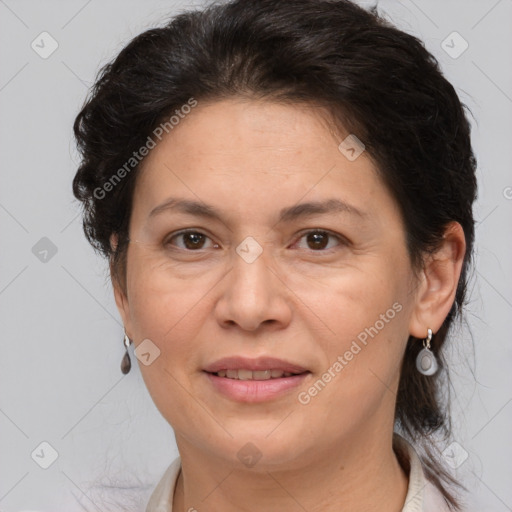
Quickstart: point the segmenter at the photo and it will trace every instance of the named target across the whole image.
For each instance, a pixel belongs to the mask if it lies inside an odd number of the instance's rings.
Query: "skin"
[[[428,326],[436,333],[452,306],[465,250],[463,230],[456,222],[449,225],[439,250],[415,273],[406,248],[403,223],[395,201],[377,174],[373,162],[365,152],[351,162],[337,148],[347,134],[334,134],[319,108],[236,99],[200,104],[149,153],[137,182],[130,225],[125,283],[113,282],[116,301],[127,332],[136,345],[149,338],[161,352],[149,366],[139,363],[145,383],[157,407],[173,428],[182,461],[182,470],[173,499],[175,511],[312,511],[366,510],[397,511],[403,507],[409,482],[392,449],[394,410],[401,362],[409,335],[424,339]],[[215,391],[202,369],[219,358],[234,355],[255,358],[267,354],[299,365],[311,371],[299,388],[264,403],[239,403]],[[402,308],[306,406],[298,401],[298,392],[308,390],[366,328],[373,326],[395,303]],[[308,201],[322,201],[333,198],[341,199],[361,212],[338,211],[278,222],[279,210]],[[150,217],[149,212],[172,196],[210,204],[221,212],[221,221],[165,209]],[[249,235],[263,248],[260,256],[249,264],[234,250]],[[236,455],[245,444],[253,443],[261,457],[255,466],[247,468]],[[188,227],[206,235],[200,250],[190,243],[190,237],[172,235]],[[333,237],[319,236],[326,244],[319,248],[305,231],[327,230]]]

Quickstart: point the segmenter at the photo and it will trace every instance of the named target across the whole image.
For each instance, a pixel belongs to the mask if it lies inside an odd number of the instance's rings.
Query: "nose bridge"
[[[272,293],[271,272],[270,268],[272,255],[268,246],[264,248],[252,237],[248,237],[235,248],[236,256],[234,256],[234,278],[232,283],[233,289],[239,300],[248,306],[261,309],[270,299]]]
[[[284,325],[289,321],[290,315],[289,306],[286,299],[286,291],[284,286],[278,278],[272,264],[272,256],[270,247],[263,247],[254,237],[247,237],[237,246],[233,255],[233,268],[217,307],[218,320],[225,325],[236,323],[242,328],[248,330],[256,330],[261,323],[280,323]]]

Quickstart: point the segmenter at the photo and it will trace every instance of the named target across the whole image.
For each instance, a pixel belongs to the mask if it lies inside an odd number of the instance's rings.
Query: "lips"
[[[280,378],[285,377],[289,377],[296,374],[290,372],[286,372],[282,370],[278,369],[259,370],[253,371],[246,369],[232,369],[228,370],[221,370],[215,373],[217,376],[231,379],[244,380],[266,380]]]
[[[307,369],[300,366],[284,360],[268,357],[262,357],[255,359],[251,359],[243,357],[229,357],[218,360],[204,368],[204,371],[211,373],[226,372],[226,375],[221,375],[230,378],[237,378],[231,371],[241,372],[242,380],[246,379],[251,377],[248,372],[259,374],[259,372],[271,372],[269,377],[278,378],[277,372],[289,374],[300,374],[308,371]],[[266,376],[260,375],[261,378],[255,377],[259,380],[266,380]],[[228,374],[229,370],[232,373]],[[271,375],[274,371],[274,376]]]
[[[205,367],[204,371],[214,389],[229,399],[240,402],[260,402],[273,400],[285,395],[300,385],[311,372],[296,364],[283,360],[267,357],[252,359],[241,357],[231,357],[221,359]]]

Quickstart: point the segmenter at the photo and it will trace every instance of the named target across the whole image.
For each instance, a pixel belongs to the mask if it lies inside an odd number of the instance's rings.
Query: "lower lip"
[[[304,380],[309,374],[309,372],[293,376],[264,380],[245,380],[231,379],[204,372],[216,390],[230,399],[241,402],[253,403],[269,401],[282,396],[301,385]]]

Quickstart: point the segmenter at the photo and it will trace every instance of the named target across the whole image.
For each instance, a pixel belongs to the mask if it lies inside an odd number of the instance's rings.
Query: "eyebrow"
[[[279,215],[278,222],[290,222],[296,219],[331,213],[338,213],[343,212],[363,218],[367,217],[367,214],[354,206],[336,198],[333,198],[322,201],[315,201],[302,203],[281,209]],[[152,210],[147,217],[151,218],[165,211],[174,210],[187,214],[210,219],[222,221],[222,213],[214,207],[205,203],[197,201],[170,197]]]

